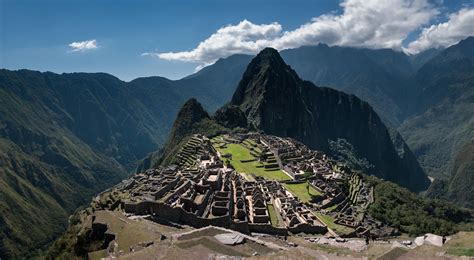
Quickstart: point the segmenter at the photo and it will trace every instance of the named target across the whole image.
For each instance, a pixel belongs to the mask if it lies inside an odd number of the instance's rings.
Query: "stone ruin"
[[[141,215],[147,214],[156,219],[199,227],[211,225],[234,229],[245,233],[254,232],[284,235],[288,233],[304,233],[323,234],[328,231],[327,227],[313,212],[321,212],[334,218],[337,224],[355,229],[354,235],[364,236],[371,232],[380,236],[391,235],[394,231],[369,216],[366,212],[367,207],[373,202],[373,189],[363,182],[361,177],[345,167],[341,167],[334,161],[322,152],[309,149],[304,145],[292,139],[253,133],[229,135],[222,138],[225,142],[222,147],[230,143],[241,144],[248,148],[255,160],[263,161],[272,169],[282,170],[292,178],[291,182],[307,181],[309,185],[321,194],[308,203],[303,203],[279,182],[254,175],[254,180],[249,180],[222,161],[230,155],[220,154],[208,137],[201,135],[193,135],[177,154],[174,165],[152,169],[139,173],[116,187],[124,195],[123,208],[126,213]],[[349,191],[344,188],[344,183],[349,183]]]

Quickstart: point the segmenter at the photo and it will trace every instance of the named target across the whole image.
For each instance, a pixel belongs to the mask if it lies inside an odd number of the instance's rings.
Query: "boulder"
[[[439,247],[443,246],[443,237],[438,235],[432,234],[427,234],[425,235],[424,244],[437,246]]]
[[[225,234],[220,234],[213,236],[221,243],[227,245],[236,245],[245,242],[245,238],[243,235],[235,233],[223,233]]]
[[[414,244],[417,246],[420,246],[424,244],[425,238],[424,236],[420,236],[418,237],[414,240]]]

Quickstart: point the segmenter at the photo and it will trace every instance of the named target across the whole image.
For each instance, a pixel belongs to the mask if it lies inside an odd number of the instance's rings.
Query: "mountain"
[[[317,87],[310,82],[301,80],[293,69],[286,64],[276,50],[268,48],[261,52],[252,60],[243,76],[232,99],[231,104],[238,106],[246,114],[249,124],[266,133],[286,137],[293,137],[312,148],[329,151],[329,142],[333,140],[344,139],[352,145],[360,156],[368,160],[374,167],[365,170],[369,173],[397,183],[413,190],[422,190],[428,187],[429,181],[408,147],[400,136],[393,135],[394,142],[389,131],[370,105],[353,95],[349,95],[333,89]]]
[[[474,142],[474,138],[462,148],[456,157],[454,164],[452,173],[447,190],[447,198],[452,201],[457,203],[459,205],[470,208],[474,208]]]
[[[210,66],[205,67],[196,73],[177,81],[191,92],[188,98],[194,97],[202,103],[205,109],[212,113],[229,101],[235,90],[235,88],[252,57],[249,55],[236,54],[229,57],[220,59]]]
[[[134,149],[129,146],[123,146],[123,150],[113,149],[118,145],[123,145],[117,135],[110,132],[111,124],[106,111],[120,113],[119,105],[106,107],[107,101],[111,102],[117,94],[112,88],[102,88],[102,83],[110,78],[98,73],[85,82],[82,74],[62,75],[24,71],[12,72],[1,69],[0,74],[0,228],[0,258],[17,258],[40,248],[57,237],[66,228],[68,215],[79,206],[88,201],[91,197],[127,176],[127,172],[122,165],[108,155],[115,155],[119,158]],[[103,99],[96,100],[98,92]],[[115,85],[119,82],[112,80]],[[107,146],[104,141],[109,141]]]
[[[474,202],[474,184],[474,139],[463,146],[455,157],[451,171],[449,176],[444,176],[435,180],[426,193],[427,197],[446,200],[453,202],[462,207],[474,209],[473,200]]]
[[[301,47],[296,49],[282,50],[281,55],[285,62],[293,68],[301,78],[312,82],[317,85],[329,87],[355,95],[368,102],[383,119],[387,123],[392,126],[398,126],[407,115],[407,110],[410,103],[411,92],[414,88],[413,71],[409,58],[403,53],[387,49],[375,50],[333,46],[329,47],[323,43],[316,46]]]
[[[463,95],[466,89],[462,88],[454,88],[453,85],[458,84],[462,84],[468,82],[472,82],[474,67],[474,37],[470,37],[450,47],[440,53],[420,68],[416,75],[419,86],[420,103],[418,108],[421,112],[435,105],[446,97]]]
[[[454,161],[463,146],[474,138],[474,81],[474,37],[470,37],[456,45],[449,47],[424,65],[418,72],[416,76],[419,82],[419,88],[417,92],[417,106],[418,114],[408,119],[400,126],[399,130],[404,137],[422,165],[429,174],[438,178],[448,177],[453,170]]]
[[[433,48],[426,50],[414,55],[409,56],[412,66],[415,71],[419,70],[419,69],[433,58],[443,51],[443,49],[441,48]]]
[[[195,98],[192,98],[186,102],[180,110],[174,123],[168,140],[164,147],[163,151],[161,151],[162,156],[157,163],[167,165],[173,163],[174,156],[184,143],[186,143],[189,136],[195,133],[207,133],[211,134],[217,132],[223,132],[225,129],[214,121]]]
[[[22,70],[16,71],[0,70],[0,143],[1,147],[0,184],[3,188],[0,197],[0,237],[0,258],[20,257],[34,248],[39,248],[55,238],[66,227],[67,217],[73,210],[89,200],[92,196],[126,177],[135,167],[137,162],[163,145],[179,109],[186,100],[195,96],[203,99],[206,108],[212,111],[223,105],[233,92],[232,82],[225,79],[230,72],[239,72],[231,64],[242,62],[238,55],[228,59],[222,59],[214,65],[184,79],[175,81],[160,77],[139,78],[130,82],[124,82],[106,73],[68,73],[60,74]]]

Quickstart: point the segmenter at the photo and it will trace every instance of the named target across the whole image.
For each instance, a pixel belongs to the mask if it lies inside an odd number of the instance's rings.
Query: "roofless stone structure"
[[[122,206],[126,213],[140,215],[149,215],[154,219],[200,227],[212,225],[233,229],[245,233],[254,232],[281,235],[292,233],[324,234],[328,232],[328,222],[321,219],[324,215],[334,221],[330,224],[344,226],[353,231],[344,235],[363,236],[370,233],[382,236],[393,234],[394,230],[376,221],[366,214],[366,209],[373,200],[373,189],[363,182],[359,175],[338,164],[322,152],[310,150],[302,144],[292,139],[253,133],[215,136],[211,139],[202,135],[194,135],[180,150],[175,158],[174,165],[152,169],[136,174],[130,179],[115,187],[116,191],[123,194]]]

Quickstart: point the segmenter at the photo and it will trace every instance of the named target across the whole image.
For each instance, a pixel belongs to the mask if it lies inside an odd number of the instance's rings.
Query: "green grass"
[[[151,228],[156,226],[151,226],[139,221],[129,220],[123,215],[119,213],[115,212],[107,211],[96,211],[96,219],[100,222],[108,224],[108,228],[112,233],[116,234],[116,241],[118,245],[119,250],[123,250],[125,252],[129,251],[130,246],[136,245],[141,242],[148,241],[159,241],[161,235],[158,230]]]
[[[294,195],[298,197],[302,202],[306,203],[311,201],[313,196],[317,196],[321,195],[321,193],[313,188],[314,187],[309,186],[309,192],[308,194],[307,182],[303,182],[305,183],[291,184],[284,184],[285,188],[289,191]]]
[[[464,256],[474,256],[474,248],[449,248],[447,251],[447,253],[451,255]]]
[[[232,158],[230,162],[237,172],[242,173],[249,174],[253,174],[273,180],[291,180],[291,178],[281,170],[267,171],[262,167],[260,169],[256,166],[263,166],[263,164],[257,161],[242,163],[241,160],[250,160],[255,158],[250,154],[250,150],[240,144],[227,144],[225,148],[219,148],[218,144],[215,147],[222,155],[227,154],[232,154]]]
[[[332,211],[339,205],[337,204],[331,206],[325,209],[328,211]]]
[[[335,232],[339,234],[339,235],[352,233],[355,230],[351,228],[345,226],[339,225],[334,222],[335,220],[334,218],[328,215],[325,215],[321,213],[317,212],[313,212],[327,227],[331,229]]]
[[[466,256],[474,256],[474,232],[460,232],[453,236],[451,240],[447,242],[445,246],[447,247],[447,252],[449,255]]]
[[[279,219],[276,214],[277,214],[273,205],[271,204],[267,204],[267,208],[269,213],[271,222],[273,227],[279,227]]]
[[[107,257],[107,253],[105,249],[104,250],[100,250],[98,251],[92,252],[88,254],[88,258],[92,260],[96,260],[103,259]]]

